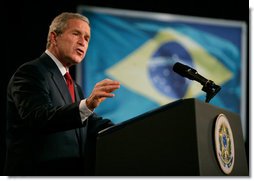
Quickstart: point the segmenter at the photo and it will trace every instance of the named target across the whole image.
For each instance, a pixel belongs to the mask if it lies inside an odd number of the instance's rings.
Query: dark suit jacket
[[[83,175],[87,173],[84,169],[86,160],[92,159],[86,154],[92,152],[87,149],[86,141],[90,135],[95,135],[97,131],[111,125],[111,122],[95,115],[90,116],[86,122],[82,125],[79,110],[79,104],[81,99],[83,99],[83,94],[81,88],[75,83],[76,102],[72,103],[65,81],[58,68],[48,55],[43,52],[42,56],[35,60],[24,64],[14,74],[9,83],[7,93],[7,151],[5,169],[5,175]]]

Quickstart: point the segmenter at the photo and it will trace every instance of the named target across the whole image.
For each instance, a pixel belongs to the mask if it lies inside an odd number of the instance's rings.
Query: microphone
[[[220,86],[215,84],[213,81],[209,80],[202,76],[194,69],[186,65],[182,64],[178,62],[176,63],[175,63],[173,67],[173,71],[179,74],[184,77],[186,77],[192,80],[194,80],[198,82],[203,86],[202,90],[207,93],[206,98],[206,102],[208,102],[219,92],[221,88]]]
[[[202,76],[194,69],[186,65],[182,64],[178,62],[174,64],[173,68],[174,72],[178,73],[179,74],[184,77],[186,77],[192,80],[194,80],[202,84],[203,85],[205,85],[208,81],[207,79]]]

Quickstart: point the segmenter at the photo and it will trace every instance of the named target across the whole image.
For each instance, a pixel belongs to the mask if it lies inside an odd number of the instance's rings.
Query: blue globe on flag
[[[177,99],[184,97],[185,94],[188,88],[189,83],[190,85],[190,80],[186,79],[187,78],[182,77],[173,71],[173,67],[176,62],[182,62],[185,64],[190,65],[188,66],[193,67],[193,61],[190,55],[186,49],[180,44],[175,41],[170,41],[161,45],[154,53],[149,61],[148,66],[148,70],[150,79],[157,90],[163,94],[169,97]]]

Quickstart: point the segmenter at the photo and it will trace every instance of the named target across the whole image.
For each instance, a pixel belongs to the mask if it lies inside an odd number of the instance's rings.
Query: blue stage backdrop
[[[243,130],[245,135],[246,110],[246,26],[243,22],[166,14],[94,7],[88,7],[80,6],[77,11],[87,16],[90,20],[91,26],[91,39],[85,60],[83,62],[78,69],[77,73],[77,77],[83,87],[86,95],[90,94],[95,84],[100,81],[106,78],[110,78],[121,82],[121,88],[115,92],[116,96],[103,102],[95,111],[102,116],[110,119],[115,123],[119,123],[149,111],[176,100],[183,98],[189,98],[194,97],[205,102],[206,93],[202,91],[202,85],[195,81],[188,80],[175,73],[172,68],[177,61],[190,66],[197,70],[199,74],[221,86],[221,90],[209,103],[241,115],[243,126]]]

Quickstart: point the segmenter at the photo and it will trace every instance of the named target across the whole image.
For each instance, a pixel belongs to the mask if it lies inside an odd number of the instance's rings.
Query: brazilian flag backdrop
[[[158,13],[131,11],[127,10],[92,7],[88,7],[80,6],[77,11],[89,17],[91,25],[91,39],[85,60],[83,61],[78,70],[79,80],[84,89],[86,95],[90,94],[95,84],[103,79],[108,78],[120,81],[122,87],[115,92],[115,97],[111,99],[107,99],[94,111],[102,116],[110,119],[115,123],[119,123],[159,107],[163,105],[182,98],[189,98],[194,97],[204,102],[206,95],[202,90],[202,85],[197,82],[189,80],[175,73],[172,69],[173,65],[178,62],[188,65],[198,71],[199,74],[221,86],[221,90],[209,103],[236,113],[242,116],[243,128],[245,124],[246,78],[245,72],[246,66],[246,25],[242,22],[174,15]]]

